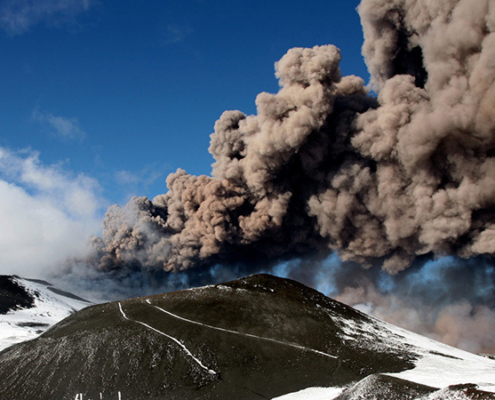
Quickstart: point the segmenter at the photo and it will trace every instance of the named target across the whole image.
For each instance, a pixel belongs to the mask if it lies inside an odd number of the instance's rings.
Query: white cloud
[[[118,171],[115,175],[117,182],[122,185],[140,185],[146,187],[153,184],[164,175],[164,170],[169,167],[163,166],[150,165],[144,168],[137,172],[132,172],[125,170]]]
[[[28,151],[20,153],[16,153],[4,148],[0,148],[0,274],[16,274],[28,277],[43,277],[63,266],[67,259],[77,257],[82,258],[88,250],[87,246],[89,235],[99,234],[103,201],[99,194],[100,188],[96,181],[82,174],[74,176],[57,166],[46,166],[42,164],[37,153]]]
[[[4,0],[0,7],[0,27],[11,35],[18,35],[26,32],[33,26],[41,22],[51,25],[74,25],[76,15],[88,10],[94,4],[94,0]]]
[[[190,27],[186,26],[180,26],[172,24],[167,25],[167,30],[164,34],[164,44],[172,44],[182,42],[189,36],[191,35],[193,31]]]
[[[126,202],[132,197],[141,194],[146,191],[159,180],[163,179],[165,182],[164,176],[166,171],[171,169],[166,165],[149,164],[140,170],[132,172],[127,170],[122,170],[115,173],[115,182],[118,183],[126,194]]]
[[[48,126],[53,134],[58,137],[64,139],[75,139],[82,140],[87,135],[81,128],[77,119],[64,117],[42,112],[35,108],[32,115],[33,119],[43,124]]]

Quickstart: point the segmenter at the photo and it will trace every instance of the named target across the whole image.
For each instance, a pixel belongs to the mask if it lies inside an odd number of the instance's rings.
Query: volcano
[[[442,399],[443,393],[453,393],[463,399],[495,399],[495,361],[441,344],[375,319],[292,280],[260,274],[222,284],[92,306],[72,314],[36,339],[11,346],[0,353],[0,399],[5,400],[70,400],[82,400],[249,399],[270,399],[292,393],[292,399],[301,390],[318,387],[332,388],[333,397],[343,400],[360,399]]]

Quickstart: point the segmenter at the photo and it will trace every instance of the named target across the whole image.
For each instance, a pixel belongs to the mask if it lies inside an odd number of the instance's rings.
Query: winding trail
[[[303,351],[310,352],[323,356],[334,359],[338,359],[338,357],[310,348],[308,348],[303,346],[285,342],[270,338],[263,337],[251,334],[225,329],[210,325],[191,320],[172,313],[162,308],[152,304],[149,299],[146,299],[146,302],[153,307],[166,314],[180,320],[193,324],[216,330],[233,334],[241,336],[255,338],[261,340],[270,342],[298,349]]]
[[[158,330],[143,322],[132,319],[127,316],[123,310],[120,301],[118,304],[122,316],[126,320],[142,325],[151,330],[170,339],[180,346],[184,352],[196,362],[202,369],[206,370],[209,374],[213,375],[217,375],[217,372],[214,371],[203,365],[201,361],[197,358],[177,339],[163,332]]]

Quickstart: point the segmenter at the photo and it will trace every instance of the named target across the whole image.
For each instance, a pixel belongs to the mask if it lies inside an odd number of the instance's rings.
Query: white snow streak
[[[182,343],[177,339],[165,333],[158,330],[143,322],[135,320],[128,318],[123,310],[120,301],[118,304],[121,313],[124,319],[140,324],[153,331],[168,338],[173,341],[181,347],[184,352],[196,362],[199,366],[205,370],[210,374],[215,375],[218,373],[208,368],[185,347],[183,343]]]
[[[118,305],[121,313],[124,319],[131,321],[126,315],[123,310],[120,302],[119,301]]]
[[[330,400],[335,398],[339,396],[343,392],[343,388],[335,387],[326,388],[316,387],[312,387],[297,392],[291,393],[274,398],[271,400]]]
[[[177,319],[193,324],[220,331],[247,337],[255,338],[261,340],[267,341],[294,348],[304,351],[311,352],[327,357],[334,359],[338,359],[338,357],[322,352],[317,350],[294,344],[280,341],[275,339],[263,337],[258,336],[246,333],[225,329],[191,320],[185,318],[172,313],[160,307],[151,304],[148,298],[146,302],[155,308]]]

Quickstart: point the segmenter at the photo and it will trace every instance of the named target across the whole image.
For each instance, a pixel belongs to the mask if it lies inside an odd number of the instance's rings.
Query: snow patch
[[[447,345],[434,340],[389,324],[387,324],[389,329],[393,332],[403,336],[405,342],[414,346],[423,351],[414,369],[388,375],[396,377],[429,386],[441,389],[451,385],[468,384],[477,384],[480,390],[495,393],[495,360],[479,356]]]
[[[24,289],[34,297],[34,306],[30,308],[10,311],[4,315],[0,315],[0,351],[14,344],[24,341],[34,339],[52,326],[68,316],[73,312],[77,311],[91,305],[91,303],[69,297],[51,290],[50,286],[40,281],[32,281],[16,277],[12,277],[13,281]]]
[[[332,387],[326,388],[316,387],[312,387],[314,388],[309,388],[296,392],[277,397],[271,400],[330,400],[334,399],[339,396],[342,392],[344,388]]]

